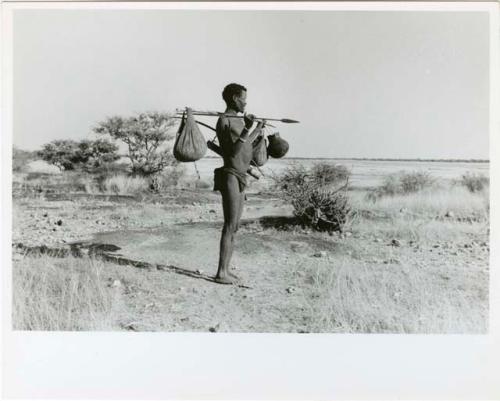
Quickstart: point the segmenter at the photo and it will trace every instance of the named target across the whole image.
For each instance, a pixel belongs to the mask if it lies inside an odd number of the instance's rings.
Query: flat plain
[[[319,232],[291,223],[294,209],[270,188],[270,175],[279,173],[290,163],[315,164],[317,160],[274,160],[262,169],[266,176],[250,185],[232,263],[234,271],[242,280],[242,286],[218,285],[211,280],[216,271],[220,234],[223,220],[219,194],[211,190],[213,169],[221,162],[216,159],[205,159],[195,165],[186,165],[185,179],[178,185],[159,194],[143,193],[95,193],[75,174],[31,172],[14,175],[13,210],[13,327],[19,330],[80,330],[344,333],[484,333],[488,331],[489,243],[489,189],[471,192],[457,182],[466,171],[488,175],[489,163],[475,163],[331,160],[327,163],[346,165],[352,173],[349,197],[353,212],[342,233]],[[385,177],[397,171],[427,170],[435,179],[437,185],[411,194],[396,194],[371,201],[367,195],[381,184]]]

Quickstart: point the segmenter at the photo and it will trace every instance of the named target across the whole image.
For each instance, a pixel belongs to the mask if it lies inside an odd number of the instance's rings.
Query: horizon
[[[283,159],[292,160],[347,160],[370,161],[392,161],[425,162],[451,162],[490,163],[490,159],[481,159],[471,158],[467,159],[449,158],[440,158],[442,159],[434,158],[383,158],[355,157],[316,157],[286,156],[280,159],[269,158],[273,160],[285,160]],[[207,155],[196,161],[197,162],[204,159],[220,159],[220,156],[212,155]],[[24,149],[17,146],[13,145],[13,149],[16,149],[20,151],[31,152],[36,152],[40,149],[30,150]],[[121,158],[128,158],[127,154],[118,153]],[[181,164],[192,163],[194,162],[185,162]]]

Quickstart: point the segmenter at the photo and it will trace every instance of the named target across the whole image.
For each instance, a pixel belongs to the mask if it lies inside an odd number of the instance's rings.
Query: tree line
[[[100,137],[94,140],[86,139],[78,141],[72,140],[55,140],[42,146],[41,150],[35,152],[35,156],[57,167],[62,171],[79,170],[91,173],[110,167],[120,158],[118,142],[126,145],[127,151],[125,155],[130,161],[130,170],[133,175],[150,176],[160,172],[167,166],[175,165],[176,161],[167,145],[176,136],[172,131],[175,122],[169,113],[151,112],[145,112],[132,117],[122,117],[118,116],[108,117],[94,126],[91,131]]]

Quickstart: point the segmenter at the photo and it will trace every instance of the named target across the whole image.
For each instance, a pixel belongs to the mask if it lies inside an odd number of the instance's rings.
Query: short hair
[[[226,104],[230,104],[232,101],[234,95],[240,95],[242,91],[247,91],[247,89],[243,86],[239,84],[235,83],[229,83],[224,89],[222,93],[222,96]]]

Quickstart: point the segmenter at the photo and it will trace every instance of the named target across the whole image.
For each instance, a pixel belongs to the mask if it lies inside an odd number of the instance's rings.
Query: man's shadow
[[[113,244],[94,243],[84,242],[75,242],[68,244],[70,248],[52,248],[44,245],[31,247],[20,243],[13,245],[17,250],[22,251],[24,255],[34,256],[43,255],[60,258],[71,256],[79,258],[87,256],[101,259],[115,264],[131,266],[148,270],[152,270],[169,271],[178,274],[219,284],[213,277],[206,274],[172,265],[158,264],[135,260],[126,257],[116,252],[122,248]],[[241,288],[251,288],[242,284],[235,285]]]

